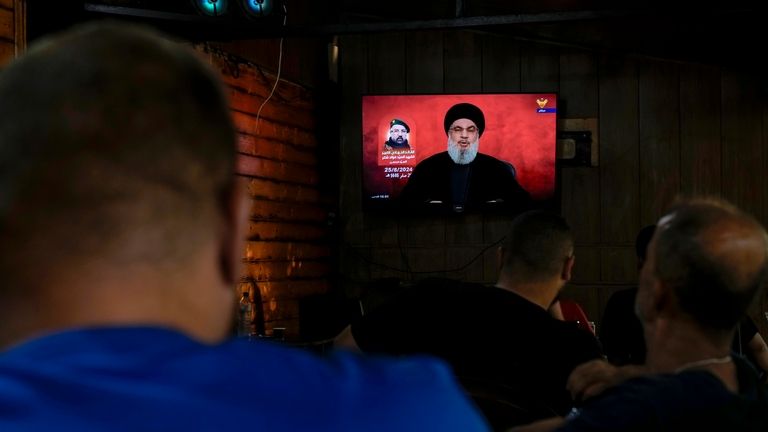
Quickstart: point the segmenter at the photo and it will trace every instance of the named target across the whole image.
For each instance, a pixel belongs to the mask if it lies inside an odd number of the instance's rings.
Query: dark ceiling
[[[767,42],[765,23],[768,1],[738,1],[703,3],[692,6],[673,0],[663,1],[549,0],[446,0],[424,1],[404,0],[370,1],[339,0],[340,18],[350,24],[375,21],[397,22],[408,21],[424,21],[425,26],[432,20],[470,21],[474,17],[488,17],[486,24],[474,28],[484,31],[508,34],[523,38],[594,49],[614,51],[675,60],[742,66],[761,64],[760,52]]]
[[[761,50],[767,41],[764,25],[768,1],[733,1],[686,7],[675,5],[674,1],[624,2],[600,0],[284,0],[288,18],[284,28],[281,15],[257,22],[236,17],[207,19],[195,15],[191,0],[150,1],[146,0],[108,0],[48,2],[29,0],[30,10],[45,7],[46,13],[36,13],[37,17],[49,17],[48,28],[66,24],[65,8],[76,11],[68,14],[109,15],[114,17],[153,21],[187,37],[202,39],[253,39],[283,36],[294,37],[329,37],[340,34],[463,28],[486,32],[501,33],[530,40],[676,60],[752,68],[761,63]],[[37,30],[46,23],[29,23],[33,39]]]

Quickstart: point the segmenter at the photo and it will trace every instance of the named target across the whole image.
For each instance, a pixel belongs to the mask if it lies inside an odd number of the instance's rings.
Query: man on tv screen
[[[517,181],[515,168],[509,163],[479,152],[480,139],[485,129],[485,118],[483,112],[475,105],[468,103],[460,103],[451,107],[446,113],[444,120],[444,126],[447,137],[447,151],[430,156],[417,164],[400,196],[401,203],[406,207],[421,208],[449,209],[455,212],[462,212],[466,210],[493,209],[523,210],[530,206],[531,198],[528,192],[521,187]]]
[[[410,127],[403,121],[399,119],[394,119],[390,121],[389,139],[384,144],[384,150],[410,150],[409,139]]]

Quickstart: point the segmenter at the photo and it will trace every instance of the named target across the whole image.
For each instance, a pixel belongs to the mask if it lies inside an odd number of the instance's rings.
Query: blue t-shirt
[[[703,370],[690,370],[676,374],[668,374],[636,378],[605,392],[602,396],[590,400],[557,431],[755,431],[768,432],[768,404],[765,385],[758,381],[756,372],[742,359],[735,356],[739,386],[738,394],[731,393],[715,375]]]
[[[349,353],[334,353],[323,359],[311,353],[262,342],[234,340],[218,345],[204,345],[174,331],[156,328],[124,327],[73,330],[47,335],[16,346],[0,354],[0,430],[5,431],[270,431],[486,431],[487,426],[455,383],[449,369],[438,361],[426,358],[394,359],[363,357]]]

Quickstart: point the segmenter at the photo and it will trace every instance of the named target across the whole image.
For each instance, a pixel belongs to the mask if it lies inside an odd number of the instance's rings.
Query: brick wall
[[[3,65],[16,56],[16,53],[23,49],[25,37],[24,32],[24,3],[20,0],[0,0],[0,65]]]
[[[285,327],[287,338],[299,337],[299,300],[310,295],[328,293],[331,254],[327,221],[327,201],[319,187],[315,107],[313,95],[309,90],[281,79],[271,99],[263,108],[257,121],[259,107],[270,93],[276,77],[258,67],[220,51],[200,47],[222,75],[227,85],[234,119],[238,132],[238,150],[237,173],[247,178],[252,202],[248,240],[244,253],[245,271],[238,291],[251,290],[262,303],[265,328],[268,335],[274,327]]]

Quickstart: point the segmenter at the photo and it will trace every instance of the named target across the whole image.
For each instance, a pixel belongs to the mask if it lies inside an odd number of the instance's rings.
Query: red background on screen
[[[379,159],[389,132],[389,123],[394,117],[404,121],[410,126],[409,143],[416,155],[406,166],[414,166],[426,157],[445,151],[447,147],[447,137],[443,123],[445,112],[456,103],[468,102],[477,106],[483,111],[486,122],[485,130],[480,139],[479,152],[510,162],[516,168],[518,182],[537,200],[551,199],[555,188],[555,159],[556,113],[538,113],[537,99],[541,98],[549,100],[544,108],[556,108],[556,95],[551,93],[534,94],[441,95],[363,96],[363,196],[386,195],[394,199],[408,180],[386,178],[384,162]]]

